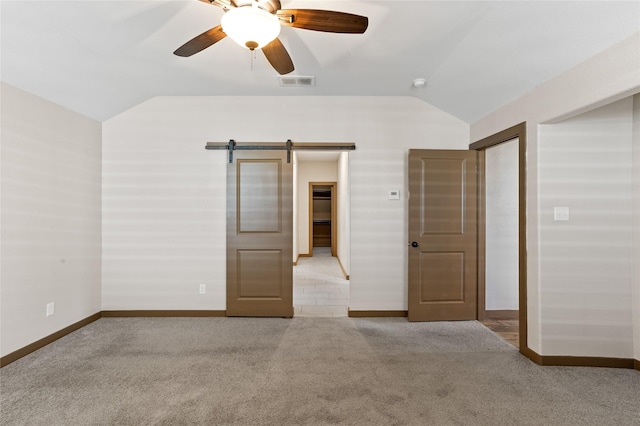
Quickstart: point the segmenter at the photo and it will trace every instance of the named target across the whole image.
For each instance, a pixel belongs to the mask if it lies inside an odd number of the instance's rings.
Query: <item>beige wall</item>
[[[485,185],[486,189],[485,200],[486,217],[485,280],[485,304],[486,310],[519,310],[518,286],[518,138],[489,148],[485,150]]]
[[[0,278],[1,282],[0,320],[1,324],[1,357],[100,311],[101,217],[101,124],[6,84],[1,83],[1,201],[2,205]],[[46,304],[54,302],[54,315],[46,317]]]
[[[292,258],[292,262],[296,262],[298,255],[299,251],[298,240],[298,225],[299,227],[298,214],[298,185],[297,179],[298,173],[298,163],[297,154],[294,150],[293,157],[293,180],[292,184],[293,194],[293,231]]]
[[[632,288],[633,296],[633,318],[634,340],[634,356],[636,360],[640,361],[640,260],[640,95],[635,95],[633,99],[633,133],[632,150],[633,154],[632,163],[632,190],[633,214],[632,218],[633,236],[633,246],[632,259],[634,259],[632,275],[634,284]]]
[[[337,190],[338,194],[337,215],[339,217],[338,228],[337,256],[346,274],[350,275],[350,225],[351,221],[350,206],[351,197],[350,192],[349,167],[349,154],[346,152],[342,152],[338,160],[338,183]]]
[[[539,133],[539,188],[540,282],[542,347],[545,355],[588,354],[592,356],[631,358],[633,353],[632,300],[632,205],[631,201],[632,97],[621,100],[556,124],[541,126]],[[569,208],[569,221],[554,221],[554,209],[558,206]]]
[[[225,309],[226,157],[224,152],[203,150],[205,142],[227,140],[276,142],[291,139],[296,143],[313,142],[355,142],[358,149],[349,153],[350,211],[350,242],[351,310],[398,310],[407,308],[407,254],[406,167],[408,148],[440,148],[465,149],[468,145],[469,128],[467,124],[417,99],[404,97],[204,97],[157,97],[103,123],[103,309]],[[399,189],[403,195],[400,201],[388,201],[388,189]],[[207,295],[198,295],[198,283],[207,284]]]
[[[471,126],[471,141],[479,140],[523,121],[527,122],[527,233],[528,327],[529,347],[541,354],[546,354],[544,343],[546,336],[541,328],[545,320],[544,310],[552,300],[541,300],[543,284],[540,272],[547,266],[540,257],[540,247],[549,242],[540,240],[541,234],[542,211],[539,203],[541,187],[539,171],[546,166],[538,160],[541,141],[539,130],[541,124],[556,123],[640,92],[640,31],[630,37],[537,88],[533,91],[483,118]],[[587,342],[564,355],[590,356],[599,353],[602,342],[592,341],[597,349],[586,348]],[[616,338],[624,339],[628,332],[628,326],[619,331]],[[635,292],[640,284],[637,280],[631,284]],[[581,289],[574,287],[578,295]],[[581,334],[569,337],[581,338]]]

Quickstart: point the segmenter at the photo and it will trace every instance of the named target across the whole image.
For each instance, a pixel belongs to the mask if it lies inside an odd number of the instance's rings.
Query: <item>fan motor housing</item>
[[[234,2],[237,7],[241,7],[251,5],[254,1],[258,3],[259,7],[265,10],[270,13],[275,13],[276,11],[281,9],[281,4],[279,0],[237,0]]]

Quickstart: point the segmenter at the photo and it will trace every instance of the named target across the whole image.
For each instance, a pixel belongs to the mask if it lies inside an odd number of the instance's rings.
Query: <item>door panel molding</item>
[[[421,221],[421,236],[432,235],[460,235],[464,234],[465,221],[463,216],[452,216],[450,212],[464,208],[464,191],[455,191],[453,195],[446,188],[464,188],[465,171],[467,159],[449,158],[428,158],[421,161],[422,168],[421,173],[422,181],[421,194],[423,215],[430,220]]]
[[[421,304],[438,303],[465,303],[464,281],[465,273],[465,251],[452,251],[450,252],[426,252],[420,253],[420,268],[423,273],[421,274],[420,291],[419,299]]]
[[[280,184],[282,177],[282,163],[269,159],[237,159],[237,186],[236,210],[237,232],[241,234],[256,233],[282,233],[282,190]]]
[[[282,300],[282,296],[283,290],[282,286],[283,278],[282,261],[283,251],[279,249],[256,250],[254,249],[245,250],[241,249],[237,251],[237,268],[239,272],[237,279],[237,300]],[[271,271],[265,275],[264,271]]]

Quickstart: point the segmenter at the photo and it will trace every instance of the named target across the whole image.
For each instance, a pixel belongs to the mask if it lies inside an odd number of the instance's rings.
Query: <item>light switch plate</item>
[[[569,207],[554,207],[554,221],[569,221],[570,214],[569,211]]]
[[[398,200],[400,199],[400,195],[399,190],[395,189],[393,190],[389,190],[388,197],[389,200]]]

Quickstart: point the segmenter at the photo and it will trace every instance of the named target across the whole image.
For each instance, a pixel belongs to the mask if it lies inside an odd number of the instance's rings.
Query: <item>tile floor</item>
[[[299,257],[297,265],[293,267],[293,294],[294,316],[301,317],[346,317],[349,300],[349,281],[345,279],[337,259],[331,256],[330,248],[321,248],[315,247],[313,257]]]

